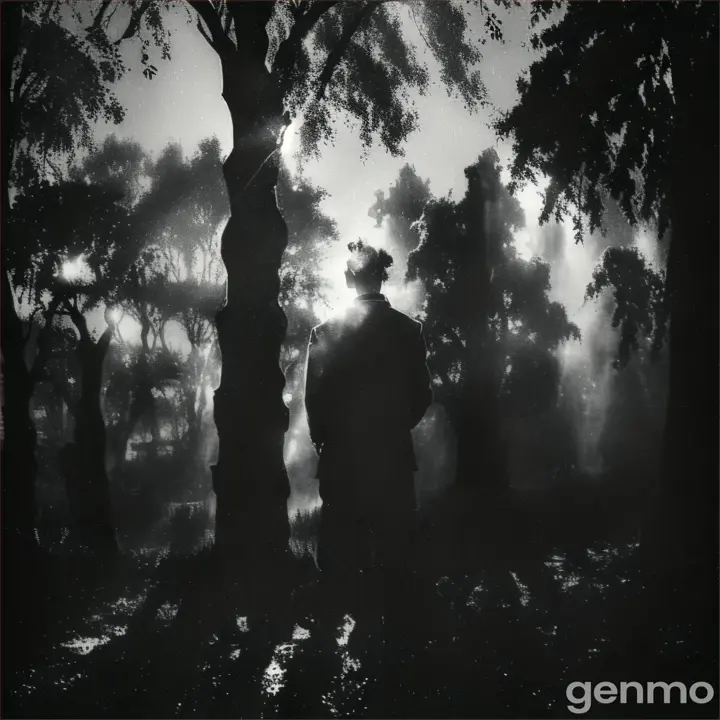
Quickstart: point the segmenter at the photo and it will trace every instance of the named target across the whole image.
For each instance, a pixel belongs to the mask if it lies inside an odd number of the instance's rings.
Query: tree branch
[[[43,376],[46,362],[49,355],[50,345],[50,341],[53,319],[60,305],[63,301],[62,296],[54,296],[44,315],[44,325],[39,334],[37,344],[37,352],[32,364],[29,375],[32,387]]]
[[[31,64],[30,62],[23,61],[24,59],[20,61],[20,67],[16,79],[11,88],[11,98],[14,103],[19,101],[22,94],[23,87],[32,73]]]
[[[107,351],[113,336],[115,327],[114,324],[110,324],[105,330],[98,341],[97,346],[98,350],[100,353],[100,357],[104,357]]]
[[[231,13],[226,9],[224,27],[224,32],[226,36],[228,36],[231,28],[233,19]]]
[[[27,97],[32,94],[32,90],[38,86],[39,75],[30,71],[24,79],[23,77],[22,85],[17,89],[13,91],[13,105],[19,105],[24,102]],[[35,93],[36,98],[39,93]]]
[[[227,5],[228,10],[231,14],[235,23],[235,29],[238,40],[238,50],[245,49],[245,43],[252,48],[254,54],[261,45],[265,51],[269,43],[266,27],[272,16],[274,9],[274,2],[257,1],[259,2],[232,2]],[[245,42],[242,49],[240,45],[240,32]]]
[[[26,346],[32,336],[32,332],[34,320],[36,315],[39,311],[39,307],[35,307],[32,311],[28,319],[28,330],[24,337],[24,347]]]
[[[145,13],[149,8],[153,0],[142,0],[133,7],[130,19],[126,28],[123,34],[115,43],[117,45],[123,41],[134,37],[138,32],[142,18]]]
[[[43,24],[49,20],[50,16],[55,9],[56,2],[49,1],[45,3],[45,8],[42,17]]]
[[[339,0],[315,0],[305,13],[297,15],[294,23],[286,40],[281,43],[275,57],[273,70],[283,84],[289,82],[289,74],[296,61],[301,44],[318,21],[320,17],[337,4]]]
[[[100,7],[91,25],[86,30],[89,34],[97,31],[101,29],[103,19],[112,0],[102,0]]]
[[[338,42],[329,55],[326,62],[319,79],[319,86],[316,95],[316,100],[319,101],[323,99],[327,88],[334,72],[344,56],[350,44],[355,33],[359,30],[363,23],[367,21],[372,13],[380,4],[382,0],[372,0],[364,5],[344,30]]]
[[[215,49],[215,46],[212,39],[205,28],[202,21],[199,16],[196,20],[196,26],[201,35],[212,48]]]
[[[77,297],[74,295],[72,304],[65,299],[64,304],[67,310],[67,313],[80,334],[80,337],[83,342],[91,341],[90,335],[84,315],[80,311],[77,306]]]
[[[415,9],[413,6],[409,6],[410,13],[418,32],[428,48],[432,53],[432,49],[416,18]],[[480,3],[481,11],[483,3]]]
[[[203,35],[217,54],[221,57],[225,57],[235,51],[236,49],[232,42],[225,32],[222,25],[220,18],[213,5],[209,0],[204,0],[201,2],[195,2],[191,3],[192,8],[195,10],[200,19],[204,22],[208,29],[209,35],[205,32],[201,31]]]
[[[75,417],[77,413],[77,405],[75,399],[71,395],[68,389],[67,382],[61,382],[56,385],[60,392],[61,396],[65,403],[67,407],[69,412]]]

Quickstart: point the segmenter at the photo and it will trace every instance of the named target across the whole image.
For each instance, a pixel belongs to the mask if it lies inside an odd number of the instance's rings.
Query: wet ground
[[[375,597],[377,586],[368,580],[354,595],[327,607],[307,543],[298,543],[297,573],[290,583],[258,595],[251,583],[225,576],[221,583],[210,571],[209,551],[190,556],[160,548],[131,551],[115,566],[80,570],[76,560],[65,558],[27,589],[46,605],[33,626],[32,650],[5,680],[5,717],[572,717],[565,687],[575,681],[703,680],[717,675],[693,612],[664,609],[648,593],[636,568],[633,544],[598,543],[572,552],[551,551],[533,568],[492,563],[492,568],[438,574],[435,567],[420,573],[400,612],[388,615],[381,605],[359,597]],[[607,717],[716,717],[718,705],[658,707],[595,704],[586,714]]]

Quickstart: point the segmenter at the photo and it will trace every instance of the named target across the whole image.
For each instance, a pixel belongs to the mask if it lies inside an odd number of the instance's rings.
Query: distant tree
[[[339,239],[336,223],[322,212],[320,204],[327,195],[326,191],[313,186],[309,181],[301,176],[293,178],[285,167],[279,177],[278,192],[278,203],[288,226],[288,244],[280,273],[281,285],[279,300],[289,321],[281,357],[285,371],[304,367],[304,353],[311,328],[320,321],[317,313],[319,306],[326,303],[327,281],[320,276],[320,268],[326,252],[332,243]]]
[[[207,1],[187,4],[200,32],[221,60],[223,92],[233,122],[233,149],[224,165],[232,215],[223,236],[223,258],[228,274],[228,301],[218,319],[218,332],[225,365],[215,404],[215,419],[223,449],[214,472],[218,501],[216,546],[234,548],[233,558],[252,545],[256,561],[269,552],[287,556],[289,528],[285,517],[289,484],[282,460],[283,436],[288,426],[288,411],[282,400],[284,381],[278,363],[286,322],[278,303],[280,272],[288,233],[277,205],[275,193],[279,173],[278,142],[294,117],[303,117],[301,148],[304,153],[316,152],[333,133],[332,113],[347,112],[359,125],[360,136],[367,147],[377,137],[390,152],[399,155],[403,142],[417,125],[417,115],[409,99],[409,90],[426,90],[430,74],[402,35],[401,13],[408,13],[420,27],[428,47],[440,65],[442,83],[474,110],[485,93],[474,66],[482,57],[468,38],[465,12],[453,4],[429,2],[410,7],[381,2],[316,2],[214,3]],[[152,37],[146,18],[147,3],[135,4],[124,36]],[[501,36],[501,23],[490,7],[481,0],[488,34],[495,39]],[[108,31],[107,14],[97,13],[95,26]],[[252,507],[245,500],[249,495],[257,499]]]
[[[220,229],[229,216],[226,189],[223,177],[221,149],[217,137],[202,140],[194,156],[186,160],[180,146],[171,144],[166,147],[150,170],[153,185],[160,183],[173,184],[183,177],[190,178],[191,193],[165,219],[162,229],[150,247],[158,256],[152,265],[156,275],[155,286],[163,285],[164,310],[162,327],[171,318],[180,323],[190,346],[189,355],[184,363],[179,385],[187,427],[184,438],[188,475],[195,480],[198,473],[202,474],[200,451],[209,377],[211,371],[209,360],[216,338],[214,318],[225,298],[224,274],[219,249]],[[165,348],[164,334],[161,330],[160,339]],[[157,296],[154,289],[148,296]]]
[[[326,191],[313,185],[301,175],[292,177],[287,167],[283,167],[277,184],[278,204],[288,226],[288,243],[280,273],[280,290],[279,301],[287,318],[287,329],[281,351],[280,362],[285,378],[284,400],[288,408],[290,419],[290,430],[287,435],[286,450],[288,469],[294,481],[294,489],[302,494],[310,488],[313,477],[312,466],[315,459],[315,451],[305,427],[304,398],[304,387],[307,344],[312,327],[320,322],[321,308],[327,305],[327,281],[321,274],[321,265],[330,246],[339,240],[336,222],[322,212],[321,202],[327,195]]]
[[[457,484],[481,489],[491,499],[503,494],[508,482],[505,453],[500,428],[502,415],[536,413],[551,407],[557,396],[558,369],[554,351],[563,340],[580,335],[576,327],[568,321],[563,306],[549,300],[550,267],[538,260],[524,261],[516,256],[513,233],[524,223],[521,208],[501,182],[498,157],[491,149],[482,154],[478,162],[466,169],[469,190],[458,204],[446,199],[428,202],[418,226],[421,242],[409,257],[408,278],[421,280],[427,292],[423,315],[430,353],[429,363],[436,385],[436,397],[443,403],[458,438]]]
[[[390,187],[387,198],[382,190],[375,192],[377,200],[367,213],[372,217],[376,218],[378,226],[382,224],[384,218],[388,218],[393,236],[398,241],[399,251],[399,257],[393,259],[404,270],[407,265],[407,257],[417,246],[420,239],[415,223],[422,215],[425,206],[432,198],[428,180],[422,180],[417,174],[413,166],[406,164],[401,169],[397,180],[394,185]]]
[[[70,493],[85,499],[72,504],[79,514],[75,517],[81,542],[103,549],[113,545],[105,456],[104,424],[100,404],[103,360],[113,334],[115,322],[110,311],[112,301],[125,277],[115,275],[113,259],[116,245],[128,230],[127,214],[117,202],[119,198],[114,192],[78,183],[69,182],[55,185],[42,183],[17,196],[13,209],[9,234],[11,263],[15,255],[22,256],[28,263],[14,263],[16,281],[22,279],[26,294],[31,294],[36,305],[41,305],[43,296],[49,293],[52,298],[48,310],[55,307],[55,314],[68,315],[78,334],[75,349],[81,374],[81,391],[77,402],[69,406],[75,417],[75,460],[68,477]],[[107,327],[95,340],[85,314],[103,304],[106,308]]]
[[[150,162],[149,156],[139,143],[125,139],[120,139],[112,133],[106,137],[100,146],[91,148],[89,153],[79,162],[71,163],[67,173],[68,178],[75,182],[102,187],[109,191],[115,191],[119,199],[118,203],[127,208],[135,206],[144,192],[143,184],[147,179],[147,167]]]
[[[471,108],[476,108],[485,92],[474,65],[482,58],[476,47],[466,39],[467,23],[464,11],[452,4],[429,2],[410,8],[381,2],[212,3],[208,0],[189,4],[199,30],[221,60],[223,91],[233,123],[233,150],[224,165],[232,215],[224,234],[222,255],[228,274],[228,298],[218,321],[219,339],[226,365],[216,397],[215,416],[221,443],[230,438],[214,471],[218,498],[217,547],[234,549],[233,558],[254,546],[253,561],[277,552],[286,557],[289,531],[285,508],[289,487],[282,460],[283,434],[287,430],[288,412],[282,400],[283,377],[277,364],[286,322],[278,305],[279,277],[288,232],[276,203],[278,141],[294,116],[303,115],[302,150],[316,151],[332,132],[331,114],[340,109],[359,122],[361,137],[366,146],[377,137],[392,153],[400,153],[402,143],[418,122],[407,94],[410,89],[426,90],[429,74],[403,36],[399,12],[409,12],[440,65],[442,82]],[[144,72],[151,77],[156,68],[150,64],[149,49],[153,39],[168,54],[160,13],[163,2],[130,4],[130,15],[118,39],[142,38]],[[88,33],[97,38],[112,32],[110,2],[93,8]],[[497,40],[502,34],[499,18],[481,0],[488,36]],[[252,508],[245,500],[248,494],[257,499]]]
[[[618,333],[618,342],[608,394],[607,414],[600,440],[601,451],[617,480],[627,486],[640,480],[655,477],[662,467],[658,451],[661,445],[658,429],[666,394],[664,386],[667,354],[664,346],[668,322],[668,311],[665,272],[655,270],[636,247],[609,247],[603,254],[586,292],[586,300],[602,301],[606,306],[611,325]]]
[[[670,374],[665,447],[663,508],[654,525],[649,545],[689,562],[715,568],[716,558],[706,555],[715,545],[718,497],[716,452],[712,451],[717,439],[717,273],[718,231],[718,218],[713,206],[718,193],[718,13],[716,3],[570,3],[560,22],[536,35],[533,42],[545,52],[519,81],[520,101],[498,125],[501,135],[514,137],[513,184],[533,181],[539,172],[550,178],[541,219],[572,214],[578,239],[582,239],[586,220],[591,230],[601,225],[604,192],[616,199],[630,223],[655,222],[660,237],[670,228],[672,236],[667,264],[667,304],[670,321]],[[698,313],[703,314],[706,332],[696,332]],[[668,522],[677,530],[668,534]]]
[[[42,181],[46,173],[57,169],[58,157],[71,157],[77,149],[91,145],[93,123],[101,118],[114,123],[122,121],[123,111],[110,87],[122,74],[123,67],[116,47],[100,40],[96,43],[73,35],[60,22],[61,3],[28,2],[3,5],[2,12],[2,111],[3,224],[11,217],[10,189],[22,190]],[[33,519],[35,514],[34,492],[36,465],[34,456],[36,432],[28,411],[36,374],[22,360],[22,323],[17,314],[15,300],[6,270],[12,266],[7,257],[2,274],[2,343],[3,375],[12,379],[6,383],[3,398],[6,439],[3,450],[4,508],[12,508],[12,513],[4,513],[4,522],[10,533],[6,539],[11,542],[18,538],[26,548],[34,545]],[[6,231],[3,246],[9,248]],[[52,317],[48,317],[47,328],[52,326]]]
[[[152,270],[153,254],[148,252],[151,241],[186,198],[208,179],[208,167],[178,176],[167,174],[154,179],[141,195],[138,191],[149,160],[136,144],[111,138],[81,161],[70,167],[66,179],[34,183],[15,196],[8,228],[6,255],[14,281],[21,290],[21,296],[40,308],[50,296],[49,310],[69,316],[78,335],[75,348],[79,364],[82,392],[72,408],[76,417],[75,451],[83,464],[65,465],[69,477],[76,478],[88,498],[96,493],[93,512],[84,513],[77,523],[97,523],[98,548],[108,547],[106,527],[112,527],[105,464],[105,428],[100,406],[103,362],[118,320],[113,316],[125,307],[137,309],[141,325],[141,341],[147,342],[148,299],[155,308],[171,302],[158,274]],[[88,314],[101,309],[111,310],[109,327],[95,340]],[[137,400],[148,387],[150,369],[141,361],[138,365]],[[79,530],[84,542],[94,531],[87,527]],[[178,312],[187,307],[187,296],[183,302],[174,301]],[[133,407],[137,415],[137,401]]]
[[[3,70],[8,81],[4,114],[7,156],[5,160],[8,175],[14,187],[21,188],[50,174],[60,173],[65,162],[74,158],[79,150],[93,147],[93,125],[100,120],[117,124],[124,118],[124,111],[111,87],[125,71],[117,46],[92,35],[74,33],[64,21],[61,3],[30,1],[14,9],[5,8],[9,46],[4,57],[10,62]]]
[[[665,273],[655,271],[636,248],[621,248],[611,247],[604,252],[600,262],[593,273],[593,282],[587,286],[586,299],[591,300],[597,298],[607,289],[613,293],[614,309],[611,323],[613,328],[620,328],[620,342],[615,367],[627,366],[633,351],[638,351],[642,338],[650,339],[652,359],[657,361],[664,342],[668,321],[668,312]]]

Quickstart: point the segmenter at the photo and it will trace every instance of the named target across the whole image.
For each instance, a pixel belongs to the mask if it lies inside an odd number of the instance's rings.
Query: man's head
[[[393,264],[393,258],[383,249],[378,250],[359,238],[359,241],[348,243],[348,249],[350,253],[345,274],[347,286],[355,289],[358,295],[380,292],[382,285],[388,278],[388,270]]]

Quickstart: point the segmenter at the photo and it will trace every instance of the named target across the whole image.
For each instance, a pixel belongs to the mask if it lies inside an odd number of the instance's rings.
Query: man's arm
[[[323,427],[322,416],[324,408],[323,383],[325,371],[324,364],[323,349],[320,345],[315,328],[312,329],[308,346],[305,387],[305,406],[311,439],[315,448],[319,452],[325,440]]]
[[[426,411],[432,402],[433,396],[431,378],[427,364],[427,348],[422,329],[422,325],[418,323],[417,332],[414,338],[411,360],[410,385],[410,398],[411,428],[415,427],[422,419]]]

